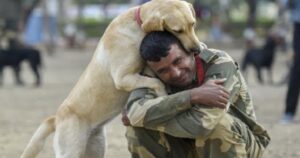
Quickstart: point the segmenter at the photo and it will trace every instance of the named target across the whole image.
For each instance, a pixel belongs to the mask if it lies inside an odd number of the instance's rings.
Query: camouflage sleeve
[[[146,88],[141,88],[133,91],[130,95],[126,105],[127,116],[130,121],[131,125],[138,127],[144,127],[149,121],[154,120],[160,120],[157,122],[164,122],[172,118],[179,113],[183,112],[187,109],[191,108],[190,100],[190,96],[188,91],[184,91],[174,94],[166,96],[158,97],[153,90]]]
[[[150,90],[146,91],[139,90],[132,93],[127,105],[129,106],[128,117],[133,126],[144,127],[149,129],[156,130],[178,137],[191,138],[195,138],[201,135],[202,136],[209,134],[227,111],[227,109],[212,108],[205,105],[199,105],[191,106],[189,95],[186,91],[164,97],[158,97],[152,92]],[[225,88],[231,92],[230,101],[235,97],[239,87],[237,78],[235,75],[237,70],[236,65],[226,57],[224,58],[218,58],[213,65],[212,65],[207,69],[205,80],[221,78],[228,78],[224,84]],[[133,97],[138,96],[140,97]]]

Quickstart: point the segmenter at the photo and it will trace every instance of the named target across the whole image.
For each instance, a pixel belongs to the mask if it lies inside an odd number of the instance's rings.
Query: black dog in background
[[[40,52],[36,49],[28,47],[21,47],[19,48],[0,49],[0,85],[4,84],[3,83],[3,71],[4,67],[8,66],[13,68],[15,76],[16,84],[19,85],[23,85],[24,83],[21,78],[20,74],[21,68],[21,63],[26,60],[29,64],[35,76],[35,86],[40,86],[41,84],[41,79],[39,69],[41,66],[41,57]]]
[[[266,68],[268,72],[269,78],[269,82],[273,84],[272,75],[272,67],[274,60],[276,50],[276,46],[284,44],[284,38],[278,34],[274,33],[268,35],[262,48],[249,48],[246,52],[246,54],[242,62],[242,71],[244,71],[245,72],[248,65],[253,65],[257,73],[257,77],[258,81],[262,84],[264,82],[261,73],[261,69]]]

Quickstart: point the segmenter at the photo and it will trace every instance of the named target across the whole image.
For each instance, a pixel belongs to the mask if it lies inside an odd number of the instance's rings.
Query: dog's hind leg
[[[87,142],[91,131],[90,127],[87,121],[82,120],[76,116],[75,115],[64,119],[65,120],[59,121],[59,122],[56,127],[57,127],[54,137],[54,148],[56,156],[56,158],[84,158],[85,151]]]
[[[3,67],[0,67],[0,86],[4,85],[3,84]]]
[[[259,66],[255,66],[255,67],[257,74],[257,78],[260,84],[263,84],[264,81],[263,80],[261,72],[261,68]]]
[[[30,63],[31,68],[35,76],[35,80],[36,78],[35,82],[35,86],[40,86],[41,82],[41,79],[38,67],[39,66],[34,63]]]
[[[21,68],[20,65],[16,65],[18,66],[14,66],[13,68],[15,76],[15,81],[17,85],[24,85],[24,83],[21,78],[20,75]]]
[[[104,158],[104,154],[106,149],[105,143],[106,145],[105,134],[105,128],[101,125],[99,126],[93,130],[89,138],[85,153],[85,158]]]

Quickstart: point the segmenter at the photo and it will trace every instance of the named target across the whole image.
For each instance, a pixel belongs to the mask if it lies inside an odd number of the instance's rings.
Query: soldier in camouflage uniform
[[[261,158],[263,152],[270,140],[269,136],[264,128],[256,122],[253,104],[246,85],[237,65],[229,55],[222,51],[204,48],[197,57],[190,53],[186,53],[178,40],[171,34],[167,32],[151,32],[143,40],[141,46],[141,55],[158,78],[159,78],[166,84],[168,96],[157,96],[153,90],[145,88],[136,89],[132,92],[126,105],[123,120],[128,119],[130,124],[127,128],[126,136],[128,140],[128,146],[133,158],[164,158],[168,157],[179,158]],[[202,73],[199,69],[203,69]]]

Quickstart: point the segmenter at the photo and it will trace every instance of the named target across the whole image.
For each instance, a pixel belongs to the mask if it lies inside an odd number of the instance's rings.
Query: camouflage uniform
[[[265,129],[260,125],[256,121],[253,104],[245,82],[237,65],[229,55],[222,51],[210,49],[206,49],[199,54],[202,60],[205,73],[205,81],[210,79],[227,78],[224,86],[230,93],[230,98],[226,109],[214,108],[203,105],[190,105],[190,94],[186,91],[175,92],[177,91],[167,88],[170,95],[161,97],[156,95],[151,89],[143,88],[132,91],[126,106],[127,116],[132,126],[128,126],[127,135],[129,150],[134,158],[152,158],[157,157],[161,158],[165,157],[192,158],[238,158],[242,157],[255,158],[262,157],[262,153],[269,142],[270,138]]]

